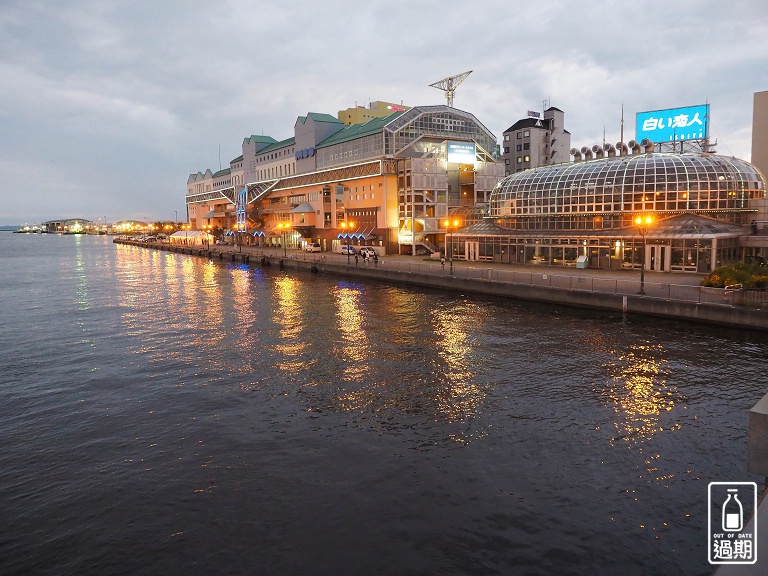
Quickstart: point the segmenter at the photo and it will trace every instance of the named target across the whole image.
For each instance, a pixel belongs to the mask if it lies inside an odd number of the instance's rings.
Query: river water
[[[228,263],[114,244],[110,237],[0,234],[0,574],[342,574],[359,575],[496,574],[707,574],[707,484],[713,481],[761,481],[746,471],[747,412],[768,390],[768,338],[760,334],[477,297]]]

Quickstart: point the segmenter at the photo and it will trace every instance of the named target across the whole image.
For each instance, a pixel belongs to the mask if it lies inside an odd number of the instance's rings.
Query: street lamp
[[[643,241],[643,245],[641,263],[640,289],[639,294],[644,295],[645,294],[644,285],[644,275],[646,264],[646,235],[648,232],[650,227],[653,223],[653,217],[650,215],[640,216],[640,215],[635,218],[635,223],[641,236]]]
[[[347,248],[348,264],[350,264],[350,242],[351,230],[354,228],[355,224],[353,221],[347,222],[346,221],[341,223],[341,227],[348,230],[347,237]]]
[[[446,230],[447,244],[446,249],[450,251],[449,255],[450,269],[450,274],[454,274],[453,265],[452,235],[450,231],[452,228],[454,231],[459,228],[460,221],[456,219],[452,221],[446,219],[443,223]]]
[[[284,257],[287,257],[286,234],[291,225],[290,223],[286,222],[282,223],[277,224],[277,229],[281,230],[282,240],[283,245]]]

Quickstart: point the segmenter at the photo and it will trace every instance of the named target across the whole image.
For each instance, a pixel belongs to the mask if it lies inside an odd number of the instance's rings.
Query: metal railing
[[[464,265],[453,267],[453,276],[457,278],[495,282],[526,286],[536,286],[567,290],[616,295],[639,295],[640,287],[640,279],[603,278],[593,275],[561,274],[538,271],[526,271]],[[697,285],[649,282],[647,279],[644,283],[644,297],[707,304],[712,304],[729,306],[768,303],[768,292],[706,287]],[[438,262],[409,262],[383,258],[378,266],[407,273],[442,276],[450,275],[449,267]]]

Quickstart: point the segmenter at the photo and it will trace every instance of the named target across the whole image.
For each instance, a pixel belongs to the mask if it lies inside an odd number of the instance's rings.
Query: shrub
[[[751,264],[741,262],[718,268],[703,279],[701,283],[702,286],[715,287],[723,288],[728,285],[739,284],[746,288],[763,288],[768,287],[768,269],[765,265]]]

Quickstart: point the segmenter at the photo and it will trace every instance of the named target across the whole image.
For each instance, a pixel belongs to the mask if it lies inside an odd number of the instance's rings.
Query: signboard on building
[[[541,118],[541,114],[539,112],[535,111],[528,110],[527,115],[529,117],[538,118],[540,119]]]
[[[449,142],[447,144],[447,161],[450,163],[455,163],[474,164],[476,161],[476,147],[475,143],[459,142]]]
[[[641,142],[645,137],[654,143],[686,140],[699,140],[708,137],[709,104],[701,105],[636,113],[636,141]]]

